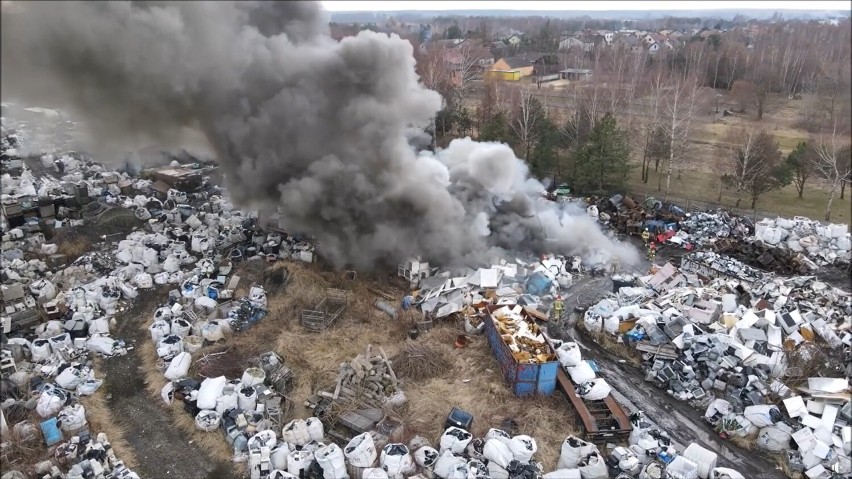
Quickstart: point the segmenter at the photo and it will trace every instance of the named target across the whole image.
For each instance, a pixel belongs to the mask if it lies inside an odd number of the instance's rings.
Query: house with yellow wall
[[[505,57],[495,62],[485,73],[486,78],[510,81],[517,81],[524,77],[532,75],[534,71],[534,66],[531,61],[521,57]]]

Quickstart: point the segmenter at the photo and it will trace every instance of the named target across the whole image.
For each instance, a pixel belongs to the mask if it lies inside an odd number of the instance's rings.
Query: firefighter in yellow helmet
[[[562,315],[564,308],[564,304],[560,295],[559,294],[553,304],[553,307],[555,320],[559,321],[562,317]]]
[[[641,234],[641,237],[645,245],[647,246],[650,238],[650,234],[648,228],[644,228],[644,229]]]

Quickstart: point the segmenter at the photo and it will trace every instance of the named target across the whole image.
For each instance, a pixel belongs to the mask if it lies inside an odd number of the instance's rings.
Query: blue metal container
[[[504,343],[497,330],[490,312],[485,319],[485,331],[488,342],[501,368],[504,378],[510,385],[515,395],[520,397],[531,396],[547,396],[553,394],[556,389],[556,379],[559,366],[558,361],[536,364],[519,364],[515,359],[509,347]]]

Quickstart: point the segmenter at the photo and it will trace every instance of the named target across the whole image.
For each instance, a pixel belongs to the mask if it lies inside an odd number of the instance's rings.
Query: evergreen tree
[[[575,184],[587,190],[594,190],[599,193],[603,193],[611,189],[620,188],[629,169],[628,159],[629,153],[629,146],[626,140],[626,134],[617,127],[617,121],[611,113],[607,113],[604,117],[595,124],[586,143],[580,148],[575,157],[577,176]]]

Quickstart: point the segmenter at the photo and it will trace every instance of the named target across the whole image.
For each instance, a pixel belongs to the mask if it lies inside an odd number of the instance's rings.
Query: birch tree
[[[527,87],[520,90],[520,99],[517,111],[516,116],[512,122],[511,126],[517,137],[524,152],[524,159],[529,160],[532,148],[538,139],[540,130],[537,125],[541,120],[543,116],[543,110],[538,100],[533,96],[531,88]]]
[[[813,142],[816,154],[814,165],[815,169],[827,180],[830,186],[829,195],[826,205],[824,219],[829,222],[831,218],[831,208],[838,190],[844,182],[849,180],[850,172],[847,163],[846,153],[851,147],[843,141],[848,136],[848,131],[840,131],[836,117],[830,134],[821,134],[817,140]]]
[[[664,201],[668,200],[671,187],[671,178],[676,166],[683,158],[685,154],[692,120],[698,105],[700,86],[696,76],[673,73],[669,78],[667,88],[662,101],[662,110],[664,121],[660,122],[669,139],[669,157],[667,162]]]

